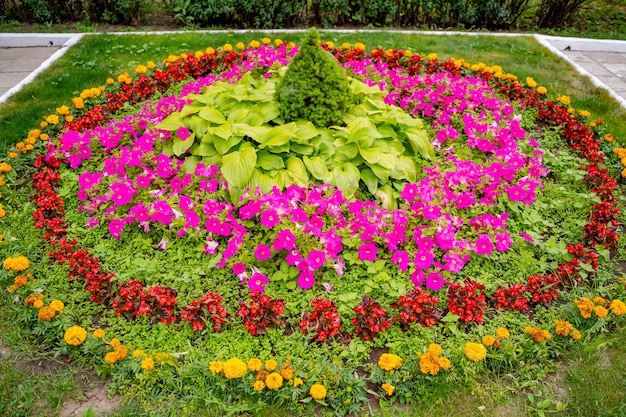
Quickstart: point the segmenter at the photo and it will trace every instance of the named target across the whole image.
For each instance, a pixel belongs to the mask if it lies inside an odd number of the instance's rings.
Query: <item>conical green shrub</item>
[[[280,80],[277,85],[275,96],[279,105],[281,116],[286,123],[300,119],[308,120],[318,127],[325,127],[342,124],[342,115],[353,101],[349,86],[349,82],[344,71],[334,57],[322,48],[317,30],[311,29],[307,34],[299,52],[292,60],[285,74]]]

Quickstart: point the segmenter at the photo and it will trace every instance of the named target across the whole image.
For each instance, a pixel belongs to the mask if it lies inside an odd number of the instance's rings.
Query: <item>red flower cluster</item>
[[[223,308],[221,296],[216,292],[210,292],[203,296],[201,293],[200,298],[195,299],[189,304],[181,309],[180,318],[191,324],[193,331],[199,331],[207,327],[209,321],[213,322],[213,330],[217,332],[222,331],[222,325],[226,323],[226,319],[229,313]]]
[[[112,302],[112,307],[118,316],[124,315],[126,318],[130,318],[142,316],[151,317],[151,322],[154,323],[158,320],[163,323],[168,324],[176,321],[174,310],[177,303],[176,299],[177,291],[172,288],[157,286],[153,286],[145,290],[141,281],[135,279],[120,283],[118,285],[117,291]]]
[[[387,330],[390,326],[390,322],[388,321],[386,312],[379,302],[373,300],[366,294],[363,298],[358,306],[353,309],[356,314],[352,321],[354,328],[355,334],[359,337],[367,341],[377,337],[380,332]]]
[[[497,289],[493,296],[495,303],[495,309],[501,309],[523,311],[528,310],[528,304],[529,300],[527,297],[528,290],[526,286],[522,284],[515,284],[508,288],[501,286]]]
[[[251,335],[256,336],[265,334],[267,328],[277,328],[281,326],[284,320],[280,317],[284,314],[284,299],[272,299],[267,295],[263,295],[257,291],[250,292],[250,302],[246,303],[239,300],[240,308],[236,315],[243,319],[245,327]]]
[[[485,286],[467,277],[463,286],[457,282],[451,283],[447,291],[448,303],[448,308],[450,312],[459,316],[460,320],[467,323],[471,321],[482,325],[484,318],[484,309],[486,305],[486,300],[484,292]]]
[[[341,319],[335,303],[330,300],[326,300],[320,297],[318,297],[310,301],[313,310],[312,314],[307,311],[303,311],[302,318],[298,324],[303,334],[307,334],[310,330],[313,334],[312,339],[321,342],[325,341],[330,337],[336,336],[341,331]]]
[[[534,303],[542,303],[546,304],[558,299],[558,294],[556,289],[560,282],[560,279],[556,276],[549,274],[538,274],[528,278],[527,288],[531,296],[531,301]]]
[[[398,314],[391,321],[398,322],[404,331],[408,330],[411,323],[417,323],[424,327],[430,327],[438,323],[444,312],[436,307],[440,299],[428,293],[421,288],[416,287],[404,295],[398,296],[398,301],[391,304],[390,307],[399,310]]]

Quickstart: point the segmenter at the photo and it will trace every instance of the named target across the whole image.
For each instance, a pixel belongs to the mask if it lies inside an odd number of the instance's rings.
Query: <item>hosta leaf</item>
[[[387,153],[383,153],[381,152],[379,157],[378,164],[382,166],[388,170],[391,170],[395,168],[397,157],[391,154]]]
[[[319,135],[320,133],[313,123],[307,121],[301,120],[295,121],[295,126],[296,130],[294,136],[299,139],[307,141]]]
[[[183,117],[180,112],[175,112],[166,117],[162,122],[155,126],[156,130],[157,129],[172,131],[176,130],[183,125]]]
[[[375,194],[378,188],[379,180],[378,178],[371,169],[366,169],[361,171],[360,176],[361,174],[361,179],[365,184],[368,188],[368,191],[373,195]]]
[[[406,180],[411,183],[415,183],[417,178],[417,165],[413,159],[406,156],[402,155],[397,157],[396,162],[394,169],[390,171],[390,177],[401,180]]]
[[[215,148],[221,155],[225,155],[230,149],[240,143],[243,138],[244,137],[238,136],[233,135],[228,138],[224,139],[218,136],[215,137],[213,144]]]
[[[333,164],[337,166],[341,165],[342,163],[351,161],[359,153],[359,149],[356,144],[352,143],[347,145],[342,146],[336,149],[333,158]]]
[[[185,124],[195,133],[195,137],[202,137],[206,133],[209,126],[211,126],[209,122],[195,115],[185,120]]]
[[[303,160],[306,167],[311,174],[314,178],[320,181],[324,181],[328,175],[328,171],[327,164],[325,160],[317,156],[310,158],[304,155]]]
[[[368,165],[379,180],[380,183],[385,183],[388,181],[389,177],[389,170],[378,164],[368,164]]]
[[[207,128],[207,132],[211,133],[224,139],[226,139],[232,135],[233,135],[233,123],[232,121],[228,121],[223,124],[219,126],[215,127]]]
[[[257,169],[255,169],[252,174],[249,181],[248,185],[249,189],[255,191],[258,186],[262,193],[269,193],[275,185],[278,187],[277,182],[273,178]]]
[[[266,171],[282,169],[286,167],[282,157],[272,154],[267,151],[263,150],[257,152],[257,161],[256,166],[261,168]]]
[[[292,157],[286,160],[286,167],[289,174],[293,179],[294,183],[302,187],[307,187],[309,184],[309,179],[306,167],[301,159],[296,157]]]
[[[388,138],[397,139],[398,135],[392,125],[388,124],[382,124],[377,126],[378,131],[383,137]]]
[[[280,146],[289,142],[292,138],[295,131],[295,123],[292,122],[287,124],[281,125],[274,127],[269,131],[263,135],[258,138],[260,143],[259,148],[262,149],[266,147]]]
[[[248,109],[248,113],[241,123],[246,123],[252,126],[260,126],[265,122],[265,118],[262,112],[258,109],[257,105],[253,107]]]
[[[358,168],[353,164],[348,162],[334,168],[333,173],[335,180],[335,184],[339,190],[341,190],[346,197],[352,196],[358,188],[360,177],[360,173]]]
[[[210,143],[202,141],[203,142],[198,143],[191,148],[191,151],[192,155],[205,156],[212,156],[217,154],[218,152],[215,147],[212,143]]]
[[[416,127],[412,127],[407,129],[405,133],[413,150],[416,154],[418,153],[424,158],[432,161],[435,157],[434,149],[425,131]]]
[[[393,210],[397,209],[397,202],[395,197],[393,188],[388,184],[381,186],[375,194],[376,197],[380,200],[383,207],[387,209]]]
[[[193,103],[183,107],[180,112],[181,116],[185,117],[189,115],[197,113],[202,109],[204,108],[204,105],[203,105],[199,103]]]
[[[205,120],[215,124],[222,124],[226,122],[224,115],[217,109],[213,107],[206,107],[199,111],[198,116]]]
[[[233,107],[228,115],[228,119],[226,120],[236,123],[243,123],[246,117],[248,116],[249,110],[244,104],[238,104]]]
[[[360,154],[366,162],[373,164],[378,163],[380,156],[381,153],[378,148],[362,148],[358,150]]]
[[[173,146],[173,151],[176,156],[180,156],[186,152],[194,143],[194,139],[195,137],[194,132],[191,132],[191,135],[184,141],[175,135],[172,140]]]
[[[279,107],[277,103],[273,101],[265,103],[261,103],[257,105],[258,109],[263,116],[263,123],[266,123],[272,121],[278,117],[279,117],[280,113]]]
[[[188,156],[185,161],[181,167],[182,171],[187,174],[193,174],[195,170],[197,163],[202,159],[198,156],[195,156],[191,155],[193,156]]]
[[[308,144],[304,144],[291,142],[290,147],[291,151],[298,154],[303,155],[309,155],[313,154],[314,150],[314,147]]]
[[[230,185],[238,188],[242,188],[246,186],[257,162],[256,151],[248,142],[243,142],[238,151],[235,151],[223,156],[221,170],[224,177]]]
[[[242,123],[238,123],[234,125],[233,132],[234,134],[243,136],[247,136],[257,142],[260,142],[261,138],[265,135],[272,131],[272,127],[268,126],[251,126],[247,124]]]

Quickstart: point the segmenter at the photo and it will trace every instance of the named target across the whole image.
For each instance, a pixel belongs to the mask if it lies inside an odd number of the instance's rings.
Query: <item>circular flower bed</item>
[[[62,105],[7,156],[15,162],[0,164],[9,205],[17,219],[25,206],[43,244],[27,258],[17,225],[6,222],[2,281],[20,309],[20,319],[50,349],[85,359],[119,389],[142,395],[141,387],[158,385],[185,400],[188,413],[203,402],[188,402],[188,395],[200,385],[199,398],[229,399],[235,391],[246,401],[282,404],[295,408],[321,404],[341,414],[358,412],[372,398],[408,401],[449,375],[470,375],[486,369],[516,371],[522,364],[548,360],[584,336],[599,332],[626,312],[623,284],[613,277],[609,251],[617,249],[618,203],[613,194],[618,182],[606,170],[600,119],[586,125],[588,114],[570,108],[568,96],[546,101],[547,90],[528,77],[523,84],[499,67],[420,56],[404,50],[366,50],[364,45],[319,44],[340,63],[347,75],[352,101],[342,116],[343,125],[319,126],[301,118],[287,123],[274,96],[286,69],[300,50],[295,44],[266,39],[233,49],[232,45],[169,57],[160,64],[151,63],[107,81],[104,87],[86,89],[68,105]]]

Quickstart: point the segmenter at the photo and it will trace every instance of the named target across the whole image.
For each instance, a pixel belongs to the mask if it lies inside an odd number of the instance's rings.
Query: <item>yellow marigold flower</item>
[[[83,328],[79,326],[72,326],[66,330],[64,337],[65,342],[70,345],[77,346],[81,344],[86,340],[87,336],[87,331]]]
[[[116,348],[122,345],[118,338],[115,338],[110,341],[110,345]]]
[[[80,109],[84,108],[84,104],[83,99],[80,98],[80,97],[76,97],[72,99],[72,102],[74,106],[76,109]]]
[[[552,337],[551,333],[547,330],[542,330],[543,335],[546,340],[548,340],[552,338]]]
[[[579,330],[574,329],[571,334],[571,336],[574,340],[578,340],[581,339],[582,336]]]
[[[64,304],[62,301],[58,300],[55,299],[50,302],[50,307],[55,311],[60,313],[62,312],[64,308]]]
[[[116,352],[110,352],[105,355],[104,360],[108,363],[112,364],[118,361]]]
[[[583,110],[579,112],[579,115],[584,118],[588,118],[590,116],[590,112],[586,110]]]
[[[72,122],[74,119],[74,117],[70,115],[69,115],[65,117],[66,122]],[[42,139],[43,141],[43,138]]]
[[[528,334],[537,342],[541,342],[545,339],[545,335],[543,330],[539,328],[528,326],[524,328],[524,332]]]
[[[122,345],[121,345],[117,347],[116,347],[115,351],[114,351],[116,355],[118,360],[123,360],[127,355],[128,349],[126,346]]]
[[[234,357],[224,362],[224,366],[223,371],[226,378],[230,379],[234,379],[242,377],[247,371],[247,366],[245,362],[238,358]]]
[[[329,41],[325,42],[328,47],[330,48],[334,48],[335,46],[334,42],[332,41]]]
[[[353,49],[360,50],[364,51],[365,49],[365,44],[361,42],[356,42]]]
[[[443,369],[446,370],[450,368],[451,364],[449,358],[444,357],[440,357],[438,358],[439,362],[439,366]]]
[[[605,299],[599,296],[595,296],[593,300],[595,304],[604,305],[605,303]]]
[[[246,46],[245,45],[243,42],[240,42],[236,43],[235,47],[238,49],[242,49]]]
[[[31,275],[19,275],[14,278],[14,285],[18,287],[20,287],[26,284]],[[1,204],[0,206],[1,208]]]
[[[261,380],[256,380],[254,384],[253,385],[254,390],[257,391],[261,391],[264,389],[265,385],[265,383]]]
[[[33,307],[37,308],[38,309],[42,308],[44,304],[43,300],[39,299],[33,302]]]
[[[262,44],[267,45],[271,43],[271,39],[266,37],[265,37],[261,39]]]
[[[273,372],[268,375],[265,381],[266,384],[268,389],[276,389],[280,388],[283,384],[283,378],[279,373],[275,372]]]
[[[29,261],[24,255],[20,255],[14,258],[7,258],[3,263],[4,269],[11,270],[17,272],[26,270],[29,266]]]
[[[207,53],[205,54],[211,55],[215,54],[215,49],[211,47],[207,47],[209,48],[206,48],[205,52]]]
[[[133,358],[138,358],[143,357],[145,356],[145,352],[143,350],[139,349],[135,349],[132,354]]]
[[[154,368],[155,364],[153,359],[149,357],[143,359],[141,363],[140,367],[145,370],[150,370]]]
[[[388,383],[383,383],[381,387],[386,393],[389,397],[390,396],[392,395],[394,390],[395,390],[395,386]]]
[[[626,168],[621,171],[621,175],[622,177],[626,177]]]
[[[568,336],[573,329],[573,325],[567,321],[559,320],[554,320],[555,326],[556,326],[556,330],[555,331],[557,335],[566,336]]]
[[[232,45],[228,43],[226,43],[223,47],[223,51],[226,52],[231,52],[233,49]]]
[[[438,344],[432,343],[434,344],[430,344],[427,351],[437,356],[442,354],[443,352],[442,347]]]
[[[102,339],[104,337],[105,333],[106,332],[102,329],[101,328],[94,330],[93,335],[93,336],[98,339]]]
[[[467,342],[464,348],[464,353],[468,359],[477,362],[482,361],[486,356],[487,352],[485,346],[479,343]]]
[[[295,47],[296,46],[294,42],[288,42],[287,44],[287,48],[290,49]]]
[[[324,385],[320,384],[316,384],[312,385],[309,391],[311,397],[317,400],[320,400],[326,397],[327,391]]]
[[[277,361],[270,359],[265,362],[265,369],[270,372],[276,369],[278,365]]]
[[[568,114],[573,114],[575,113],[575,109],[571,107],[567,109]]]
[[[260,42],[256,40],[252,40],[249,44],[249,46],[256,49],[256,48],[260,47],[261,43]]]
[[[56,312],[57,311],[53,310],[50,306],[43,306],[39,311],[38,315],[38,319],[44,321],[49,321],[55,316]]]
[[[43,295],[42,294],[35,296],[34,294],[30,294],[30,295],[26,297],[24,301],[24,305],[33,305],[37,300],[41,300],[43,299]]]
[[[543,86],[539,86],[536,91],[541,95],[543,95],[547,93],[547,88],[546,88]]]
[[[221,361],[211,361],[209,365],[209,368],[212,374],[218,374],[222,372],[223,370],[224,363]]]
[[[586,319],[591,317],[591,315],[594,310],[594,305],[592,301],[587,298],[583,298],[579,300],[574,301],[577,306],[582,317]]]
[[[69,108],[65,105],[59,106],[61,107],[56,108],[56,112],[60,115],[68,115],[69,113]]]
[[[558,96],[557,101],[558,101],[564,105],[569,106],[571,102],[571,98],[565,95],[564,95],[559,97]]]
[[[197,59],[200,59],[205,54],[201,51],[197,51],[194,53],[194,57]]]
[[[49,135],[48,135],[44,133],[39,136],[39,139],[43,141],[47,141],[49,139]],[[73,116],[69,115],[65,117],[66,121],[69,122],[73,120]]]
[[[148,69],[152,69],[156,67],[156,63],[152,61],[148,61],[146,65],[146,66]]]
[[[604,140],[608,142],[613,142],[615,141],[614,136],[613,134],[609,133],[608,133],[604,135]]]
[[[428,53],[427,57],[429,61],[434,61],[438,59],[438,57],[437,53],[432,52],[434,53]]]
[[[281,376],[286,380],[290,380],[293,376],[295,371],[293,367],[288,364],[286,364],[281,367],[280,372]]]
[[[148,70],[146,66],[142,65],[139,65],[135,67],[135,72],[138,74],[145,74],[147,71]]]
[[[537,82],[532,78],[527,76],[525,80],[527,85],[531,88],[535,88],[537,86]]]
[[[19,155],[15,152],[8,152],[7,155],[10,159],[13,159],[17,157]]]
[[[611,302],[610,307],[612,313],[618,316],[622,315],[626,313],[626,303],[620,300],[616,299]]]
[[[439,360],[438,355],[432,352],[428,351],[420,357],[420,369],[422,373],[426,374],[435,375],[439,372],[440,368]]]
[[[247,364],[248,369],[252,371],[257,371],[261,369],[262,365],[263,365],[261,360],[257,358],[253,358],[249,360]]]
[[[109,77],[108,79],[107,77],[106,84],[111,85],[115,83],[115,80],[114,79]]]
[[[52,115],[48,115],[45,119],[46,122],[53,125],[58,123],[59,122],[59,118],[58,115],[54,114]]]
[[[12,285],[7,288],[7,292],[12,294],[13,293],[20,287],[18,287],[14,285]]]
[[[482,343],[486,346],[490,347],[493,346],[496,341],[495,337],[491,336],[492,335],[487,335],[482,338]]]
[[[6,213],[6,212],[1,204],[0,205],[0,218],[5,217]]]
[[[598,317],[603,318],[607,316],[608,315],[608,311],[605,307],[601,306],[596,306],[594,309],[594,311]]]
[[[402,364],[402,359],[398,355],[386,353],[383,353],[379,359],[378,364],[382,369],[386,371],[390,371],[394,369],[399,369]]]
[[[43,128],[47,127],[48,125],[48,123],[44,121],[43,120],[40,124],[40,127]]]
[[[341,47],[343,48],[341,49],[349,49],[351,48],[351,44],[347,42],[343,42],[345,43],[342,43]]]
[[[0,172],[4,173],[13,171],[12,170],[12,167],[8,164],[4,162],[1,162],[0,165]]]
[[[301,378],[297,377],[293,380],[293,383],[294,387],[297,387],[303,384],[303,380]]]
[[[499,338],[503,339],[507,339],[510,337],[510,333],[509,330],[503,327],[500,327],[496,329],[496,334]]]
[[[280,47],[284,42],[280,39],[278,38],[274,40],[274,44],[276,47]]]
[[[27,144],[29,145],[26,145],[25,149],[26,151],[30,151],[34,149],[33,145],[31,144]]]

